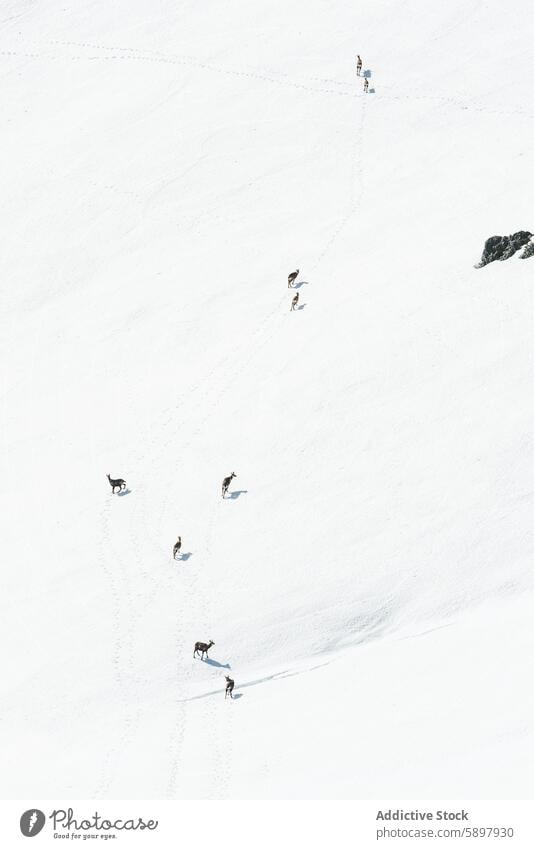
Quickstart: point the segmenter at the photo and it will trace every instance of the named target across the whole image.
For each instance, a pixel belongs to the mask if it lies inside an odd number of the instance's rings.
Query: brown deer
[[[178,555],[181,549],[181,536],[179,536],[177,542],[174,544],[173,549],[173,558],[176,559],[177,553]]]
[[[233,479],[236,475],[237,474],[233,473],[229,476],[224,478],[222,484],[222,497],[225,498],[230,484]]]
[[[297,294],[293,297],[291,305],[291,311],[294,311],[296,306],[297,306],[299,299],[299,292],[297,292]]]
[[[121,479],[112,479],[108,473],[107,477],[112,488],[112,493],[114,494],[116,488],[118,488],[119,492],[124,490],[126,488],[126,484],[125,480]]]
[[[195,643],[193,657],[195,657],[199,652],[201,655],[201,660],[204,660],[204,655],[208,656],[208,652],[210,648],[215,643],[211,640],[207,643],[198,641]]]
[[[225,696],[225,700],[229,694],[230,698],[233,698],[233,691],[235,684],[234,680],[229,677],[230,676],[225,676],[226,681]]]
[[[299,269],[296,270],[288,275],[288,287],[292,287],[299,274]]]

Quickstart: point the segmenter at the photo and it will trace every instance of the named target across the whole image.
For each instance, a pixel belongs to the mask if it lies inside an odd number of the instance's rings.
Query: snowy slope
[[[2,434],[3,644],[8,648],[2,686],[2,749],[16,765],[1,781],[4,797],[219,798],[527,797],[532,794],[533,696],[530,680],[534,477],[532,320],[534,260],[511,260],[474,270],[487,236],[532,228],[531,6],[518,1],[505,11],[498,2],[319,2],[98,2],[68,6],[17,1],[3,4],[0,38],[2,94]],[[299,266],[301,309],[290,314],[286,274]],[[191,660],[193,641],[214,639],[210,665]],[[365,96],[353,66],[360,51],[374,91]],[[105,475],[126,477],[129,494],[112,497]],[[222,691],[229,667],[240,698],[225,704]],[[233,498],[220,500],[220,481],[234,469]],[[170,552],[178,533],[188,558],[174,564]]]

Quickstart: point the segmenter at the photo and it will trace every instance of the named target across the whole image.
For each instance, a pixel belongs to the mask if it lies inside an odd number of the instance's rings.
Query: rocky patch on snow
[[[522,259],[528,258],[534,255],[534,239],[533,239],[527,243],[524,248],[522,252],[518,257]]]
[[[519,250],[524,247],[524,251],[520,254],[520,258],[528,258],[534,254],[534,242],[530,241],[533,235],[528,231],[520,231],[507,236],[492,236],[486,240],[480,262],[475,267],[480,268],[496,260],[505,260],[511,257]]]

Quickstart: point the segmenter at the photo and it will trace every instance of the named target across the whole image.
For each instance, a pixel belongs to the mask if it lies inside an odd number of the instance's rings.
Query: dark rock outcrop
[[[527,243],[522,252],[519,256],[519,258],[523,259],[528,258],[534,255],[534,241],[529,241],[531,242]]]
[[[505,260],[511,257],[522,247],[527,246],[521,257],[526,258],[534,254],[534,244],[529,244],[533,234],[527,231],[520,231],[508,236],[493,236],[486,240],[481,259],[476,267],[480,268],[496,260]]]

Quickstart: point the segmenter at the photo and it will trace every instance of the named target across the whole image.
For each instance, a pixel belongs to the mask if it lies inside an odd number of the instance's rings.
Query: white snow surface
[[[475,270],[486,238],[534,228],[533,186],[532,5],[524,0],[407,0],[253,0],[142,0],[75,2],[4,0],[0,24],[2,171],[1,331],[2,641],[4,656],[1,696],[2,797],[11,798],[527,798],[532,795],[533,730],[534,378],[534,260],[512,259]],[[291,314],[287,274],[299,267],[300,309]],[[209,664],[191,658],[194,641],[213,639]],[[128,494],[112,496],[105,474],[127,479]],[[368,96],[354,71],[357,52],[370,74]],[[224,701],[224,674],[236,680],[234,702]],[[173,563],[171,549],[179,533],[186,558]],[[234,470],[238,474],[223,502],[220,481]]]

